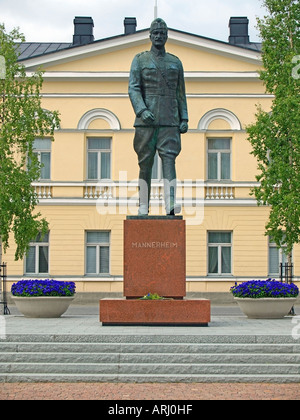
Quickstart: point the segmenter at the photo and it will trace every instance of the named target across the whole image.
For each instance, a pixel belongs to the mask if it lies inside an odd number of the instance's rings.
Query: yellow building
[[[123,260],[123,219],[138,212],[138,167],[136,154],[133,149],[134,115],[128,94],[129,69],[133,58],[137,53],[150,49],[149,29],[137,31],[135,19],[125,18],[125,34],[97,41],[93,38],[93,22],[91,18],[75,18],[75,32],[72,44],[23,43],[20,47],[20,59],[29,73],[41,67],[45,70],[42,94],[43,108],[60,112],[61,124],[52,143],[49,139],[36,139],[35,147],[43,166],[40,180],[34,184],[39,200],[38,210],[49,222],[49,236],[34,239],[24,261],[15,262],[13,243],[4,258],[8,264],[8,278],[10,282],[25,278],[51,278],[76,281],[77,292],[122,292]],[[264,234],[269,208],[258,206],[250,191],[256,185],[257,163],[251,152],[245,128],[254,121],[257,103],[265,110],[270,110],[272,97],[266,94],[257,72],[262,66],[260,46],[249,41],[247,18],[231,18],[229,43],[223,42],[169,28],[167,51],[179,57],[184,66],[189,116],[189,132],[182,136],[182,151],[177,160],[178,194],[187,228],[187,292],[227,292],[236,281],[279,277],[279,264],[284,256]],[[164,207],[160,163],[158,158],[153,173],[151,196],[151,214],[164,214]],[[300,278],[300,247],[296,246],[293,253],[295,281]]]

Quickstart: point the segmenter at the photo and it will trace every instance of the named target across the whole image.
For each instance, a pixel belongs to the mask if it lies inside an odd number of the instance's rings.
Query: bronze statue
[[[186,133],[188,129],[188,117],[183,69],[181,61],[175,56],[166,52],[165,47],[168,37],[168,29],[166,23],[159,17],[152,22],[150,30],[150,37],[152,44],[151,51],[143,52],[135,56],[131,67],[129,85],[129,95],[136,117],[134,125],[135,129],[134,149],[138,156],[138,161],[140,169],[139,178],[139,215],[148,215],[149,205],[152,168],[156,151],[157,150],[162,160],[162,166],[164,182],[164,193],[166,212],[169,216],[181,212],[180,206],[176,204],[176,177],[175,160],[181,150],[181,133]]]

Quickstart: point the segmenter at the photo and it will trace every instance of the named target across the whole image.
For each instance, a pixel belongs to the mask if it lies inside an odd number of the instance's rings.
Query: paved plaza
[[[208,327],[148,327],[144,326],[134,327],[109,326],[103,327],[99,321],[99,309],[97,305],[72,305],[62,317],[57,319],[31,319],[23,317],[14,306],[10,304],[11,315],[3,317],[6,336],[68,336],[85,335],[100,340],[100,336],[119,335],[121,341],[123,336],[128,335],[155,336],[168,335],[170,339],[185,335],[210,337],[212,344],[215,336],[227,336],[228,340],[238,337],[258,337],[260,341],[264,342],[264,336],[274,336],[274,341],[300,343],[300,312],[300,306],[295,307],[296,316],[277,320],[252,320],[245,317],[237,306],[231,305],[212,305],[212,312],[211,322]],[[169,400],[286,400],[300,400],[300,383],[284,383],[280,384],[268,383],[2,383],[0,389],[0,400],[26,400],[30,399],[49,400]]]
[[[290,337],[295,336],[295,343],[300,342],[300,306],[295,307],[296,316],[273,320],[249,319],[244,316],[237,305],[212,305],[211,310],[211,321],[208,327],[182,327],[164,326],[160,327],[154,326],[107,326],[103,327],[99,321],[99,307],[96,305],[86,305],[71,305],[65,314],[61,318],[47,319],[38,319],[26,318],[20,314],[14,305],[9,305],[11,315],[4,317],[6,326],[6,335],[21,334],[64,335],[68,334],[77,335],[107,335],[111,334],[128,335],[132,334],[151,335],[182,335],[187,334],[219,336],[220,335],[253,335],[257,336],[270,335],[285,336]]]

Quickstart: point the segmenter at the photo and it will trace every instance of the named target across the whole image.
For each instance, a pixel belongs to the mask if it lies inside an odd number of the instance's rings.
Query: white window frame
[[[222,181],[227,182],[232,180],[232,138],[230,137],[207,137],[207,180],[210,181],[216,181],[220,182]],[[209,155],[212,154],[217,154],[217,178],[209,178]],[[222,170],[222,164],[221,155],[223,154],[229,154],[230,161],[229,162],[230,168],[229,172],[229,177],[230,178],[226,179],[221,178]],[[225,140],[225,139],[230,141],[230,148],[228,149],[209,149],[209,140]]]
[[[85,275],[88,276],[105,276],[110,275],[110,269],[111,257],[110,253],[111,251],[110,242],[111,232],[106,230],[89,230],[85,232]],[[89,273],[87,270],[87,258],[88,250],[87,252],[88,247],[96,247],[96,259],[95,263],[96,267],[96,272],[94,273]],[[103,232],[108,233],[108,242],[98,243],[100,242],[88,242],[88,233],[90,233],[91,232]],[[108,256],[108,272],[101,272],[100,269],[100,252],[101,247],[108,247],[108,251],[109,255]]]
[[[36,155],[39,162],[42,166],[41,155],[42,153],[46,153],[49,154],[49,177],[45,178],[42,178],[42,168],[41,166],[40,178],[39,176],[39,181],[50,181],[51,179],[51,161],[52,155],[51,157],[52,151],[51,147],[52,143],[51,139],[47,138],[36,138],[35,141],[42,140],[40,141],[45,141],[43,140],[50,142],[50,147],[48,148],[39,148],[34,146],[34,143],[33,146],[33,153]]]
[[[280,264],[283,263],[287,262],[287,257],[284,246],[279,248],[278,247],[275,242],[273,242],[271,238],[269,238],[268,251],[268,275],[270,276],[279,277],[280,275]],[[276,272],[271,272],[270,268],[271,258],[270,253],[271,249],[276,249],[278,253],[278,271]]]
[[[35,267],[35,272],[27,271],[27,255],[25,255],[25,266],[24,271],[26,275],[33,275],[31,274],[38,275],[48,275],[49,273],[49,269],[50,263],[49,258],[50,260],[50,232],[48,232],[48,236],[47,241],[38,241],[37,237],[35,240],[30,242],[29,247],[30,248],[35,248],[35,263],[34,261]],[[48,251],[47,260],[48,269],[47,272],[40,272],[39,268],[39,264],[40,250],[41,247],[47,247]]]
[[[208,231],[207,234],[207,268],[208,276],[225,277],[232,276],[233,262],[233,232],[231,231]],[[218,262],[217,260],[218,266],[218,271],[217,273],[213,273],[209,272],[210,261],[209,258],[209,248],[213,247],[218,249]],[[230,248],[230,272],[228,273],[223,273],[222,270],[222,249],[223,247]],[[231,241],[227,243],[220,242],[220,243],[209,242],[209,234],[211,233],[229,233],[230,235],[230,239]]]
[[[96,136],[98,137],[89,136],[88,138],[87,136],[86,147],[87,152],[86,155],[86,174],[87,180],[92,181],[111,180],[112,166],[112,138],[110,137],[106,137]],[[98,157],[97,174],[97,178],[89,178],[89,153],[97,153]],[[101,175],[101,157],[102,153],[109,154],[110,166],[110,170],[109,177],[107,178],[102,178]],[[93,140],[94,139],[106,139],[110,140],[110,148],[108,149],[89,149],[89,140]]]

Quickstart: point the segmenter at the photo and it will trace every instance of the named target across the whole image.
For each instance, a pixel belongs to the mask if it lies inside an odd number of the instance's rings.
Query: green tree
[[[253,148],[252,154],[257,158],[259,173],[257,180],[261,184],[253,190],[259,205],[270,205],[269,219],[266,225],[266,235],[271,237],[278,247],[285,246],[289,264],[292,262],[292,250],[294,245],[300,241],[300,87],[300,81],[296,71],[297,56],[300,52],[300,7],[299,0],[264,0],[263,4],[269,14],[262,19],[258,19],[258,25],[262,40],[262,51],[263,69],[260,73],[260,78],[264,83],[267,93],[274,95],[271,112],[266,112],[259,107],[256,116],[256,123],[246,128]]]
[[[15,260],[22,259],[28,248],[29,243],[39,232],[44,233],[48,230],[48,224],[35,209],[38,201],[32,182],[38,180],[40,175],[40,165],[33,149],[35,137],[53,137],[54,130],[59,126],[59,117],[57,112],[50,112],[42,108],[40,93],[43,81],[42,72],[38,71],[28,77],[25,67],[18,60],[18,43],[26,41],[17,28],[7,34],[4,25],[0,25],[0,53],[2,64],[2,72],[5,76],[0,79],[0,264],[2,260],[2,253],[7,250],[11,234],[13,234],[16,245]],[[5,72],[3,72],[3,63],[5,63]]]

